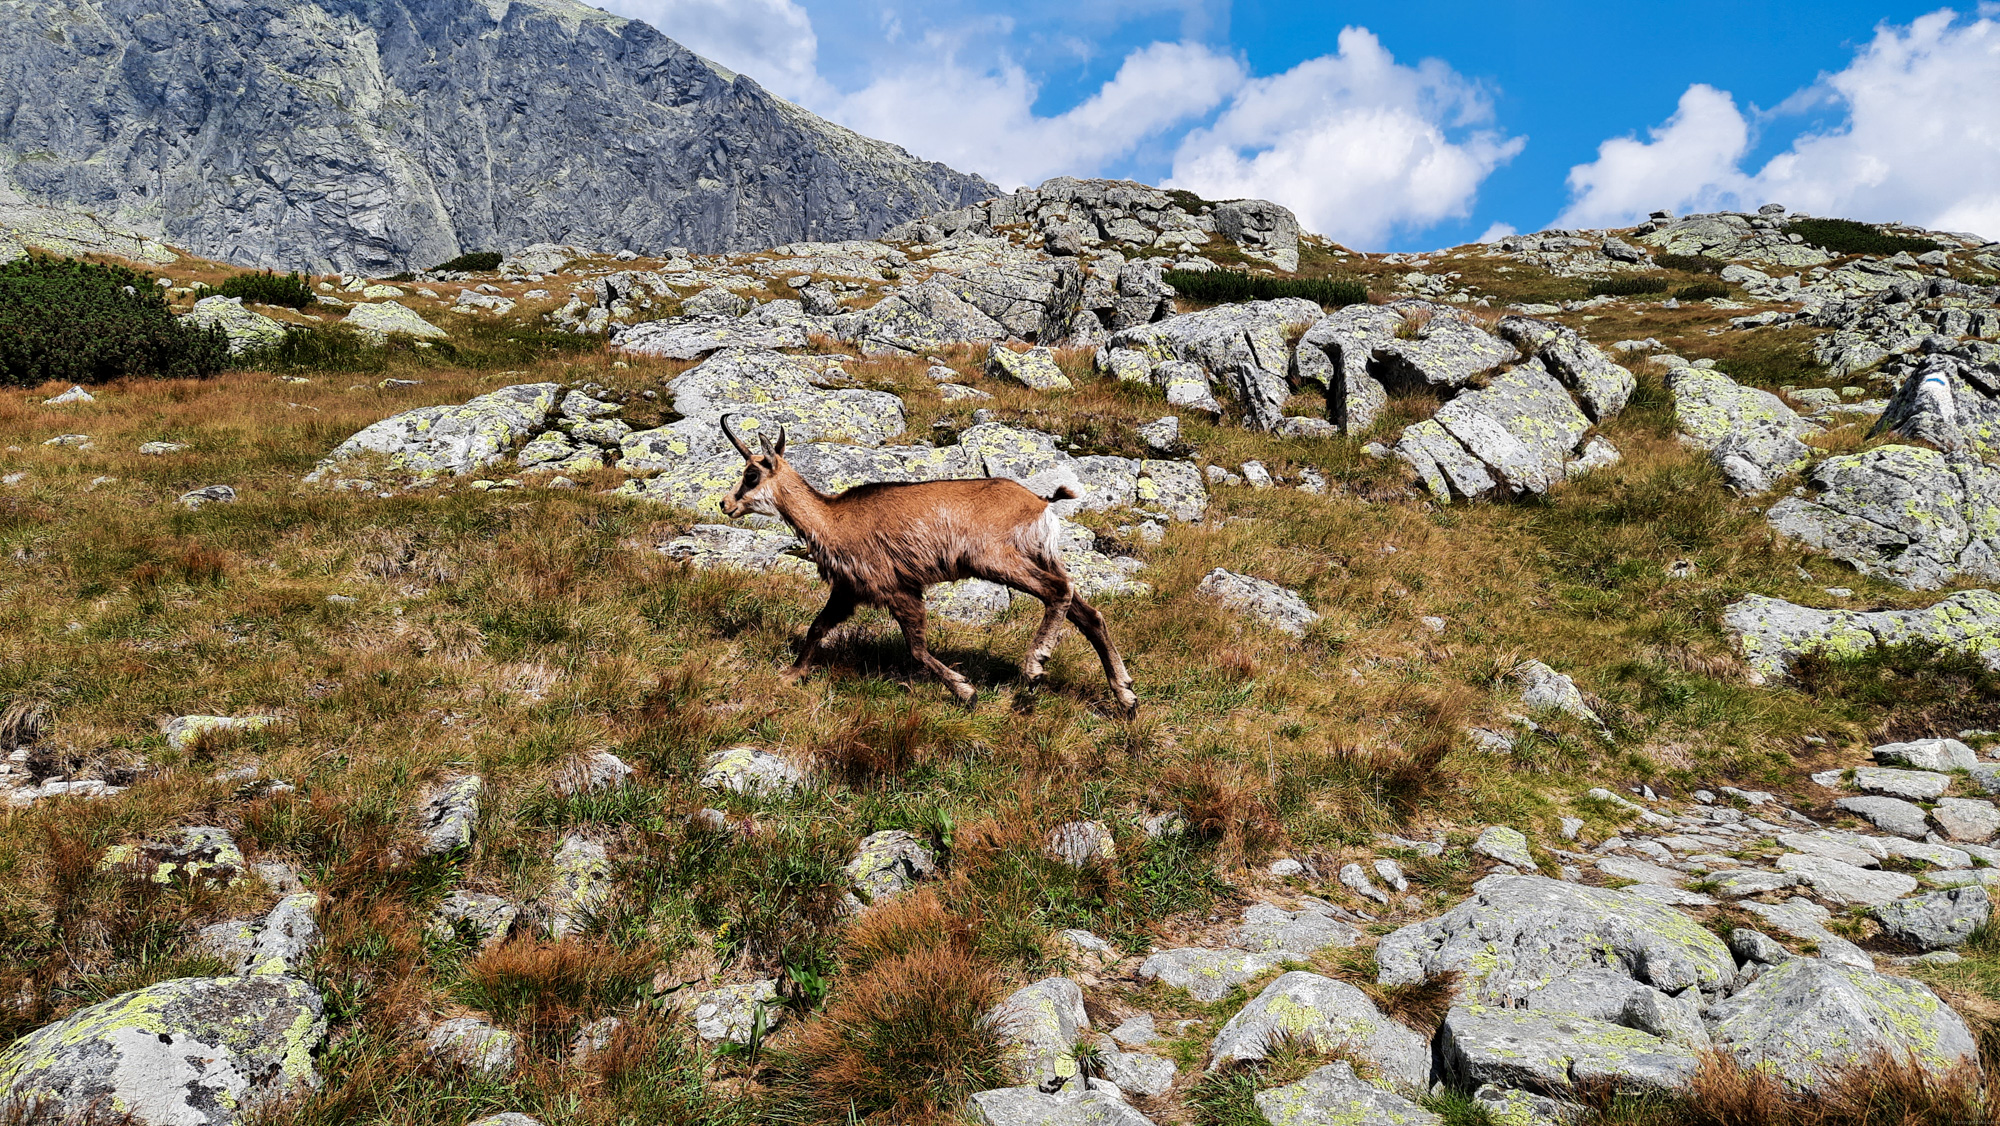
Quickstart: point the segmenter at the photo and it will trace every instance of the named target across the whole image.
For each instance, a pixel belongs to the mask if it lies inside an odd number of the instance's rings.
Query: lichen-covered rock
[[[181,320],[206,327],[220,327],[227,339],[231,355],[241,355],[247,352],[275,345],[283,341],[287,330],[284,323],[243,307],[242,298],[218,296],[204,297],[197,301],[189,313],[182,316]]]
[[[1973,886],[1945,890],[1893,901],[1875,907],[1872,913],[1881,924],[1886,936],[1926,951],[1956,947],[1964,944],[1978,928],[1988,922],[1992,912],[1991,899],[1983,886]]]
[[[1333,422],[1343,433],[1357,434],[1371,427],[1388,401],[1388,392],[1369,369],[1377,347],[1394,339],[1404,323],[1404,316],[1392,308],[1367,304],[1350,305],[1315,322],[1300,340],[1295,357],[1299,380],[1315,384],[1327,392]]]
[[[1507,675],[1521,688],[1523,706],[1532,710],[1559,712],[1599,727],[1603,727],[1603,721],[1586,703],[1582,693],[1571,677],[1556,671],[1541,661],[1530,659],[1518,663]]]
[[[541,433],[562,389],[554,383],[507,386],[461,404],[416,408],[368,426],[337,446],[306,478],[316,482],[336,473],[340,462],[363,455],[380,455],[386,470],[422,478],[448,474],[462,476],[497,463],[530,435]]]
[[[1708,1014],[1713,1042],[1743,1065],[1774,1074],[1797,1087],[1816,1087],[1845,1064],[1861,1061],[1877,1049],[1908,1058],[1937,1073],[1977,1056],[1976,1046],[1963,1020],[1922,984],[1816,958],[1795,958],[1771,967],[1744,989],[1713,1007]]]
[[[1171,1088],[1178,1070],[1173,1061],[1153,1054],[1120,1051],[1110,1037],[1099,1036],[1097,1045],[1100,1052],[1100,1076],[1123,1091],[1148,1097],[1163,1095]]]
[[[1416,390],[1447,391],[1462,388],[1481,375],[1518,358],[1517,350],[1505,341],[1492,336],[1454,310],[1421,302],[1410,302],[1392,306],[1405,315],[1405,324],[1397,334],[1375,345],[1372,372],[1392,392]]]
[[[1544,367],[1570,391],[1591,422],[1601,425],[1621,412],[1637,384],[1632,372],[1612,362],[1599,348],[1565,325],[1517,316],[1504,317],[1497,327],[1498,335],[1540,359]]]
[[[604,845],[578,835],[571,835],[564,839],[552,860],[553,874],[540,902],[547,913],[550,933],[560,939],[579,928],[609,901],[612,889],[612,866]]]
[[[1193,999],[1206,1003],[1220,1000],[1238,986],[1278,967],[1291,956],[1289,952],[1253,953],[1237,950],[1215,950],[1188,947],[1164,950],[1150,955],[1141,964],[1137,972],[1140,979],[1159,982],[1166,986],[1185,990]]]
[[[1807,479],[1817,491],[1812,497],[1786,497],[1766,512],[1767,522],[1780,533],[1848,563],[1863,573],[1877,575],[1910,589],[1936,589],[1961,575],[2000,580],[2000,469],[1975,461],[1954,461],[1938,451],[1899,444],[1828,458],[1811,469]]]
[[[818,574],[815,565],[806,557],[804,544],[790,533],[736,527],[727,525],[695,525],[686,535],[668,542],[660,550],[669,557],[687,562],[698,569],[721,567],[760,572],[775,571],[810,577]]]
[[[697,1035],[709,1043],[726,1042],[745,1044],[751,1041],[761,1006],[765,1027],[773,1027],[780,1022],[784,1011],[773,979],[764,979],[743,984],[725,986],[700,993],[691,999],[690,1020]]]
[[[1286,338],[1290,330],[1312,325],[1324,315],[1318,305],[1302,299],[1290,298],[1218,306],[1114,333],[1108,346],[1140,351],[1156,362],[1174,360],[1197,364],[1225,383],[1252,428],[1269,431],[1278,425],[1288,396],[1292,349]]]
[[[988,625],[998,620],[1012,604],[1014,594],[1009,588],[982,579],[973,578],[929,587],[925,593],[925,606],[929,614],[946,621],[969,625]]]
[[[1509,1009],[1473,1003],[1453,1006],[1438,1032],[1440,1067],[1456,1086],[1471,1088],[1485,1084],[1559,1094],[1579,1084],[1604,1083],[1621,1092],[1631,1094],[1670,1092],[1686,1088],[1698,1067],[1698,1057],[1690,1047],[1620,1025],[1573,1015]]]
[[[1708,452],[1731,485],[1748,494],[1768,491],[1779,478],[1805,464],[1811,452],[1800,439],[1817,429],[1769,392],[1740,386],[1721,372],[1688,366],[1675,367],[1667,381],[1681,432],[1690,443]]]
[[[1360,1079],[1349,1062],[1342,1060],[1317,1069],[1297,1082],[1260,1091],[1254,1097],[1256,1108],[1270,1126],[1435,1126],[1444,1121],[1437,1115],[1400,1096]]]
[[[212,825],[182,828],[177,841],[148,841],[116,845],[106,850],[99,862],[100,870],[121,872],[162,884],[180,881],[185,883],[206,882],[227,887],[240,879],[247,869],[244,855],[227,830]]]
[[[1873,748],[1871,754],[1878,763],[1928,771],[1970,770],[1979,764],[1975,751],[1960,740],[1951,738],[1930,738],[1884,744]]]
[[[967,1111],[974,1126],[1153,1126],[1151,1121],[1124,1101],[1119,1092],[1100,1082],[1088,1090],[1072,1090],[1077,1084],[1071,1083],[1055,1094],[1044,1093],[1031,1086],[1003,1088],[981,1092],[969,1097]]]
[[[1222,1027],[1210,1047],[1210,1072],[1238,1061],[1262,1059],[1272,1046],[1286,1038],[1315,1044],[1323,1050],[1340,1044],[1373,1064],[1390,1084],[1409,1089],[1422,1089],[1429,1077],[1430,1053],[1425,1038],[1382,1014],[1361,990],[1345,982],[1304,971],[1291,971],[1275,979]]]
[[[749,796],[773,796],[791,793],[805,780],[802,772],[784,759],[767,751],[748,746],[737,746],[720,750],[707,757],[700,783],[704,789],[723,789]]]
[[[1929,443],[1941,450],[1980,461],[2000,456],[2000,378],[1991,365],[1977,366],[1952,355],[1936,354],[1925,357],[1905,379],[1871,432],[1871,437],[1886,432]]]
[[[462,929],[468,932],[483,950],[499,946],[509,938],[520,912],[517,906],[502,896],[478,892],[454,891],[443,899],[428,921],[425,933],[434,939],[446,942],[459,934]]]
[[[1298,247],[1300,228],[1295,216],[1289,209],[1270,201],[1247,199],[1230,201],[1216,205],[1212,213],[1216,231],[1236,242],[1244,254],[1270,262],[1282,271],[1297,271],[1299,262]]]
[[[1351,946],[1360,941],[1361,933],[1347,923],[1315,910],[1290,911],[1268,904],[1254,904],[1245,910],[1242,922],[1231,934],[1229,941],[1234,948],[1257,953],[1288,953],[1304,957],[1326,948]]]
[[[607,751],[595,751],[574,761],[558,773],[555,782],[557,792],[567,797],[625,785],[636,771],[617,756]]]
[[[1878,795],[1865,795],[1838,799],[1835,808],[1863,817],[1882,830],[1913,839],[1921,839],[1925,834],[1927,827],[1925,812],[1922,807],[1900,799]]]
[[[725,414],[732,415],[732,426],[743,439],[754,444],[761,436],[775,439],[781,427],[794,442],[843,442],[876,447],[905,431],[901,401],[890,393],[852,388],[824,389],[830,374],[824,366],[773,351],[730,346],[668,382],[677,414],[714,424]],[[697,443],[705,450],[735,452],[725,445],[719,426],[700,435]]]
[[[720,350],[732,348],[757,350],[804,349],[809,343],[807,330],[794,324],[770,325],[754,319],[724,320],[697,318],[674,318],[636,324],[614,332],[612,343],[617,350],[639,356],[684,360],[694,360]]]
[[[883,830],[863,838],[855,855],[844,870],[863,904],[872,904],[893,898],[911,889],[921,880],[936,873],[936,855],[912,834],[905,830]]]
[[[236,717],[190,715],[170,718],[161,724],[161,729],[169,747],[177,751],[185,750],[205,733],[237,732],[252,733],[282,722],[282,717],[257,715]]]
[[[954,290],[950,279],[942,277],[898,289],[871,307],[836,317],[832,323],[840,339],[852,342],[869,354],[894,353],[925,355],[957,343],[1003,340],[1010,335],[1007,329]]]
[[[1011,380],[1032,390],[1044,392],[1070,390],[1074,385],[1055,363],[1053,352],[1044,346],[1018,352],[996,343],[990,350],[986,362],[986,374],[991,377]]]
[[[420,809],[418,831],[423,840],[424,855],[442,855],[467,847],[472,843],[477,817],[479,797],[483,789],[483,781],[478,775],[466,775],[444,782],[428,795]]]
[[[314,916],[318,897],[310,893],[299,893],[282,898],[265,917],[243,965],[243,972],[251,974],[288,974],[300,971],[320,938],[320,931]]]
[[[1625,892],[1580,886],[1538,876],[1496,875],[1475,883],[1473,896],[1439,918],[1406,926],[1385,937],[1377,947],[1378,979],[1384,985],[1415,983],[1452,970],[1461,974],[1459,997],[1465,1002],[1501,1005],[1528,995],[1583,967],[1608,966],[1665,993],[1678,994],[1691,986],[1711,995],[1728,987],[1736,978],[1736,963],[1722,941],[1681,912]]]
[[[1455,496],[1472,500],[1498,490],[1510,495],[1545,493],[1562,479],[1590,423],[1569,395],[1536,359],[1494,378],[1484,389],[1462,393],[1439,409],[1431,419],[1406,427],[1395,449],[1439,500],[1448,502]]]
[[[1266,580],[1217,568],[1203,578],[1197,588],[1199,593],[1218,600],[1228,609],[1296,637],[1303,637],[1308,627],[1320,617],[1299,594]]]
[[[1471,851],[1527,872],[1535,871],[1536,866],[1525,835],[1509,826],[1495,825],[1484,829],[1471,847]]]
[[[1090,1028],[1079,986],[1068,978],[1050,977],[1016,990],[989,1015],[988,1020],[1009,1040],[1009,1060],[1027,1083],[1046,1087],[1059,1080],[1071,1081],[1079,1074],[1074,1051],[1082,1033]]]
[[[375,345],[385,344],[391,334],[405,335],[421,340],[445,339],[449,333],[429,322],[416,312],[393,300],[373,303],[359,303],[350,307],[340,324]]]
[[[720,286],[712,286],[681,300],[681,311],[688,316],[727,318],[739,317],[748,312],[752,304],[748,299]]]
[[[486,1021],[473,1017],[461,1017],[439,1022],[426,1036],[425,1047],[428,1055],[454,1065],[493,1076],[503,1076],[515,1070],[520,1050],[519,1039],[513,1032],[495,1027]]]
[[[0,1106],[35,1107],[50,1118],[81,1117],[87,1112],[124,1114],[147,1126],[234,1126],[262,1106],[318,1086],[313,1057],[326,1033],[320,995],[305,981],[279,973],[252,976],[172,979],[90,1006],[15,1041],[0,1056]]]
[[[1727,607],[1721,621],[1736,640],[1747,662],[1762,676],[1783,676],[1797,656],[1814,651],[1836,659],[1855,656],[1881,645],[1920,643],[1980,656],[1988,666],[2000,670],[2000,596],[1988,590],[1967,590],[1950,595],[1928,608],[1905,611],[1873,611],[1819,610],[1764,596],[1751,595]]]
[[[1838,905],[1878,905],[1911,893],[1918,887],[1915,878],[1904,873],[1869,870],[1829,857],[1788,853],[1779,857],[1777,864],[1779,870],[1795,874],[1811,885],[1816,895],[1827,903]]]

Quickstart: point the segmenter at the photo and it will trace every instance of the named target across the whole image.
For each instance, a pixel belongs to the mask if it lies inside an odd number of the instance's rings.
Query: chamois
[[[1111,641],[1103,615],[1077,593],[1058,552],[1058,522],[1047,502],[1016,481],[997,478],[861,485],[830,497],[820,493],[785,460],[786,434],[781,427],[776,443],[760,434],[761,453],[754,453],[730,426],[730,416],[721,418],[722,431],[747,462],[742,479],[719,507],[732,518],[755,512],[782,518],[801,538],[831,589],[826,605],[811,624],[798,659],[786,674],[794,680],[807,674],[826,635],[863,604],[884,607],[898,620],[914,660],[940,678],[963,703],[972,704],[976,691],[964,677],[931,654],[926,647],[924,589],[930,585],[977,576],[1041,599],[1046,609],[1021,670],[1027,682],[1039,681],[1063,619],[1073,622],[1096,649],[1116,701],[1127,715],[1136,714],[1137,699],[1122,658]],[[1055,499],[1069,499],[1075,494],[1064,486]]]

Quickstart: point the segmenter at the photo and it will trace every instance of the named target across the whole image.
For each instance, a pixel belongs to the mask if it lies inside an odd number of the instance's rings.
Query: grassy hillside
[[[822,669],[796,685],[779,676],[824,595],[817,579],[687,568],[658,550],[690,525],[720,518],[602,495],[623,476],[605,469],[572,490],[456,486],[384,497],[300,483],[334,444],[391,413],[536,380],[650,390],[690,364],[619,359],[490,318],[459,320],[449,348],[364,351],[316,344],[207,380],[124,381],[95,388],[95,404],[43,407],[61,384],[0,395],[0,696],[31,771],[129,782],[116,798],[48,800],[0,817],[0,1044],[79,1007],[153,981],[219,970],[189,939],[197,926],[269,906],[261,888],[139,884],[98,866],[106,848],[189,824],[228,827],[250,859],[291,863],[319,895],[324,944],[311,965],[335,1027],[321,1092],[268,1114],[269,1122],[448,1124],[507,1109],[566,1124],[941,1119],[1000,1071],[976,1017],[1015,984],[1060,971],[1185,1026],[1170,1041],[1185,1071],[1243,997],[1203,1006],[1130,977],[1131,956],[1219,933],[1253,900],[1299,893],[1266,866],[1291,855],[1326,877],[1311,892],[1376,914],[1375,935],[1457,903],[1477,875],[1463,846],[1489,823],[1554,841],[1559,818],[1582,817],[1593,841],[1624,823],[1617,809],[1580,797],[1591,786],[1771,790],[1816,816],[1835,816],[1805,776],[1884,739],[2000,725],[1993,679],[1911,653],[1759,688],[1717,625],[1720,608],[1748,592],[1867,609],[1932,603],[1778,540],[1702,454],[1677,442],[1661,373],[1642,365],[1632,406],[1604,429],[1625,460],[1526,503],[1435,506],[1361,447],[1437,405],[1398,400],[1374,435],[1293,441],[1185,416],[1182,433],[1202,462],[1232,469],[1255,457],[1283,481],[1312,467],[1329,492],[1216,487],[1208,519],[1146,543],[1114,512],[1083,519],[1146,563],[1152,593],[1102,602],[1142,700],[1136,720],[1118,717],[1087,644],[1068,633],[1037,690],[1015,679],[1039,608],[1018,606],[990,629],[931,623],[933,649],[981,690],[971,710],[910,669],[893,621],[864,610]],[[560,840],[579,831],[609,844],[617,892],[569,941],[524,936],[492,949],[423,929],[449,889],[536,898]],[[1083,351],[1060,355],[1078,390],[1044,395],[983,378],[969,347],[942,356],[993,397],[993,418],[1063,434],[1080,453],[1143,454],[1134,427],[1168,413],[1157,391],[1097,379]],[[1822,386],[1795,330],[1709,335],[1734,314],[1692,304],[1678,312],[1562,317],[1599,343],[1645,335],[1760,386]],[[840,870],[866,833],[905,828],[938,851],[945,876],[900,905],[844,922]],[[694,1041],[675,999],[695,982],[780,981],[784,1018],[753,1048],[719,1053]],[[1507,756],[1476,749],[1466,727],[1507,728],[1518,704],[1506,672],[1531,657],[1569,674],[1592,696],[1612,736],[1549,716]],[[1245,623],[1194,592],[1218,565],[1299,590],[1323,617],[1301,640]],[[470,771],[486,779],[474,849],[441,859],[418,856],[408,813],[439,780]],[[478,1012],[523,1037],[524,1066],[498,1079],[427,1058],[421,1037],[435,1018]],[[704,756],[737,743],[784,752],[818,769],[797,795],[761,800],[698,787]],[[851,362],[858,385],[902,395],[913,435],[945,438],[972,423],[973,403],[942,403],[917,361]],[[1961,966],[1925,970],[1972,1019],[2000,1013],[2000,943],[1984,937]],[[1347,859],[1400,855],[1416,900],[1380,909],[1330,880]],[[1077,869],[1042,855],[1049,829],[1082,818],[1111,826],[1117,857]],[[1149,1104],[1156,1122],[1235,1122],[1227,1084],[1215,1079]],[[284,724],[168,748],[159,721],[184,715],[282,715]],[[578,759],[603,749],[638,770],[631,786],[565,798],[556,779]],[[584,1023],[613,1014],[627,1022],[610,1047],[575,1064],[571,1045]],[[1487,275],[1496,303],[1550,295],[1573,280]],[[1366,947],[1327,954],[1317,969],[1374,986]],[[1138,821],[1157,812],[1184,816],[1192,834],[1148,840]],[[1089,957],[1056,939],[1065,927],[1092,930],[1116,951]],[[1382,848],[1377,833],[1448,843],[1441,858]],[[188,511],[176,497],[218,483],[241,498]],[[1859,423],[1812,439],[1831,451],[1865,446]],[[1346,263],[1343,276],[1378,279],[1391,269]],[[43,445],[61,434],[88,434],[89,447]]]

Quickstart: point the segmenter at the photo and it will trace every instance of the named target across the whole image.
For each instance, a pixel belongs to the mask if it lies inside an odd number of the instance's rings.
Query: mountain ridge
[[[0,45],[0,179],[34,204],[84,209],[209,257],[262,266],[375,271],[428,267],[466,250],[554,241],[646,250],[681,244],[698,251],[742,249],[796,240],[872,237],[893,224],[1000,193],[992,184],[827,122],[692,53],[648,25],[565,0],[409,4],[403,0],[118,0],[102,4],[8,0]]]

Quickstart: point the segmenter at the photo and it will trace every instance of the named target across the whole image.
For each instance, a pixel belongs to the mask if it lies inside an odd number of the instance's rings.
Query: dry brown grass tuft
[[[1205,757],[1195,762],[1171,768],[1161,776],[1161,789],[1171,795],[1191,830],[1205,838],[1219,843],[1223,858],[1240,866],[1279,845],[1284,839],[1284,828],[1270,805],[1266,784],[1237,767]]]
[[[1001,977],[958,945],[946,945],[894,956],[840,982],[828,1007],[803,1027],[791,1043],[775,1054],[777,1120],[840,1124],[858,1120],[885,1123],[930,1123],[950,1121],[962,1111],[965,1098],[978,1091],[1008,1085],[1004,1037],[985,1015],[1005,996]]]
[[[1385,1014],[1412,1029],[1428,1037],[1438,1028],[1449,1009],[1458,990],[1458,974],[1454,971],[1447,971],[1421,982],[1402,985],[1380,986],[1364,982],[1362,988]]]
[[[523,936],[486,951],[466,966],[457,993],[458,999],[511,1025],[516,1032],[548,1051],[561,1048],[580,1024],[637,999],[648,985],[655,969],[651,950],[625,951],[575,939],[553,942]]]
[[[969,953],[973,944],[972,927],[966,920],[947,911],[934,890],[927,888],[872,907],[847,927],[841,952],[842,964],[848,973],[865,973],[875,965],[924,950],[955,950]]]

